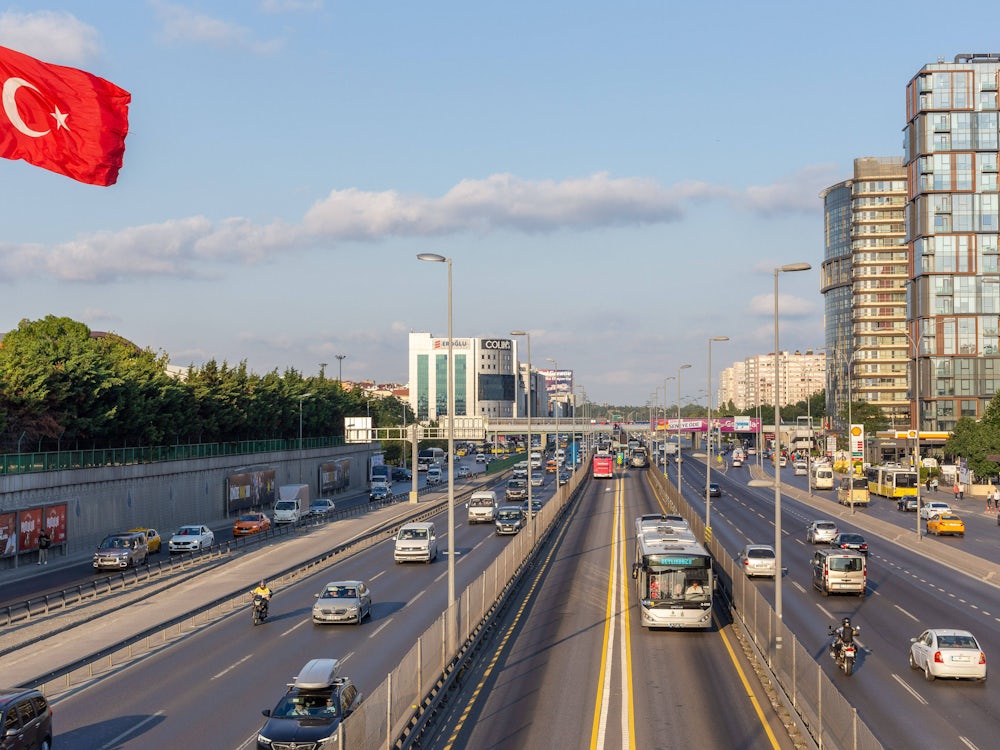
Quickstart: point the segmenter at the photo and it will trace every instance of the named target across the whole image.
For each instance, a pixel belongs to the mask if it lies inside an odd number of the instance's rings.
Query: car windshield
[[[861,572],[863,563],[862,560],[855,557],[832,557],[829,561],[829,570],[839,572]]]
[[[331,719],[339,716],[338,702],[332,690],[310,691],[300,691],[292,689],[283,698],[271,713],[271,717],[284,718],[308,718]]]
[[[845,543],[863,543],[864,541],[863,537],[859,535],[855,534],[845,534],[841,536],[841,541]]]
[[[357,598],[356,588],[343,586],[336,586],[334,587],[328,587],[324,592],[322,598]]]
[[[238,521],[245,522],[254,522],[258,521],[258,516],[254,514],[247,514],[239,517]]]
[[[979,645],[971,635],[939,635],[937,639],[937,647],[942,648],[979,649]]]
[[[520,511],[500,511],[497,517],[501,520],[517,520],[520,516]]]
[[[182,527],[177,534],[182,535],[197,535],[200,530],[196,527]]]
[[[836,528],[835,524],[828,522],[824,523],[817,523],[815,527],[819,530],[831,530]]]
[[[748,550],[747,555],[750,558],[775,558],[775,551],[768,549],[752,548]]]
[[[424,529],[403,529],[400,534],[400,538],[408,540],[421,539],[427,539],[427,531]]]

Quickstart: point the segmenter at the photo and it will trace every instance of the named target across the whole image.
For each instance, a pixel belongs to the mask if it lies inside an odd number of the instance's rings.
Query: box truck
[[[308,484],[283,485],[278,487],[278,496],[273,509],[274,524],[291,523],[296,523],[310,512],[310,488]]]

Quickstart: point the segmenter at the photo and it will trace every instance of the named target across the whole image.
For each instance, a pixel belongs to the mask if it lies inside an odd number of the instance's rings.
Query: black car
[[[709,485],[709,497],[721,497],[722,494],[721,489],[719,484],[712,481]]]
[[[865,539],[861,534],[853,533],[839,533],[830,541],[830,546],[834,548],[855,550],[865,555],[868,553],[868,545]]]
[[[0,723],[3,733],[0,737],[0,747],[12,750],[36,750],[47,749],[52,746],[52,710],[45,698],[39,690],[20,688],[0,688]]]
[[[272,750],[276,747],[338,747],[337,734],[342,720],[353,712],[361,702],[361,695],[350,678],[339,676],[340,663],[337,659],[324,658],[308,661],[276,707],[262,712],[269,719],[257,734],[257,750]]]
[[[404,467],[392,467],[391,472],[391,479],[394,481],[405,481],[412,480],[412,474],[411,470]]]

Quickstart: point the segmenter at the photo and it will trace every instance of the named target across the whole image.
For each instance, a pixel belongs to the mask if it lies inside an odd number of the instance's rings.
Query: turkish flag
[[[0,156],[10,159],[19,159],[85,183],[106,186],[116,183],[124,153],[124,140],[128,131],[128,107],[132,97],[128,92],[101,78],[77,69],[46,63],[10,49],[0,46],[0,84],[2,88],[2,112],[0,116]]]

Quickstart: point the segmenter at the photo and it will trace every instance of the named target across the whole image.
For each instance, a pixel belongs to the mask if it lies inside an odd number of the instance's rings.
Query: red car
[[[249,535],[269,530],[271,527],[271,520],[264,513],[254,512],[241,514],[236,521],[233,528],[233,536],[237,537]]]

